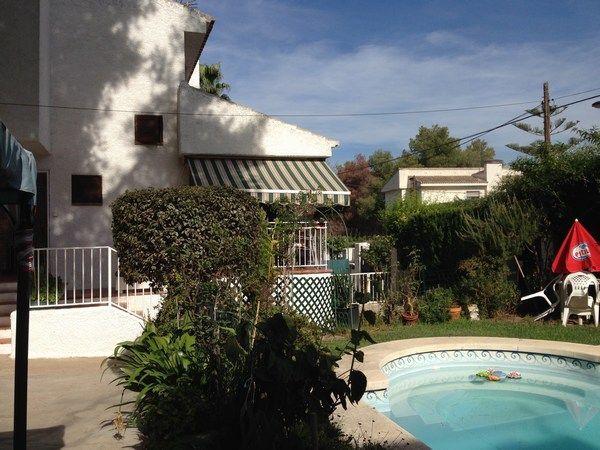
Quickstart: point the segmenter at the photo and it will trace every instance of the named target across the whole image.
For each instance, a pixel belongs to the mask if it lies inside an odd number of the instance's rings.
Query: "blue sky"
[[[216,17],[216,23],[202,57],[204,63],[221,62],[226,80],[233,86],[230,95],[233,100],[268,114],[346,113],[417,110],[540,100],[542,81],[549,81],[552,97],[598,88],[597,92],[556,100],[561,103],[600,93],[600,1],[453,1],[363,0],[292,1],[258,0],[198,0],[198,8]],[[285,120],[341,141],[330,162],[337,163],[353,158],[356,153],[368,154],[381,147],[398,155],[421,125],[439,124],[449,126],[452,134],[459,137],[494,126],[521,113],[523,105],[482,110],[381,117],[342,118],[292,117]],[[517,154],[504,146],[508,142],[528,143],[532,137],[511,126],[486,136],[499,158],[510,162]],[[577,119],[584,128],[600,122],[600,111],[586,103],[570,107],[566,114],[571,119]]]

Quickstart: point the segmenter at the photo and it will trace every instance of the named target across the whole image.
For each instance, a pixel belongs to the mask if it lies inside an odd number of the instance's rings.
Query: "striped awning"
[[[293,201],[300,193],[307,193],[315,197],[318,204],[334,204],[348,206],[350,201],[350,193],[348,189],[331,169],[324,160],[302,160],[248,159],[216,158],[188,158],[188,162],[194,184],[201,186],[230,186],[247,192],[255,197],[262,203],[271,203],[283,200]]]

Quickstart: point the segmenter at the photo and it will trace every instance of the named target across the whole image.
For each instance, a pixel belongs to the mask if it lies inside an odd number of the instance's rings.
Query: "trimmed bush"
[[[265,216],[256,199],[241,191],[222,187],[195,187],[186,186],[160,189],[150,188],[126,192],[111,205],[113,215],[112,226],[114,244],[119,253],[121,274],[128,283],[148,281],[153,285],[169,287],[193,280],[197,282],[205,282],[224,277],[233,277],[243,285],[257,286],[268,271],[270,244],[267,237]]]

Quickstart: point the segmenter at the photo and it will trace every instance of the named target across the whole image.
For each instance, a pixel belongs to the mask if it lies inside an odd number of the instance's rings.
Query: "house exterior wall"
[[[21,103],[37,105],[39,100],[39,5],[37,0],[0,0],[0,59],[2,66],[0,73],[0,102],[9,103]],[[4,121],[19,141],[30,147],[30,143],[38,140],[39,134],[38,118],[39,108],[31,107],[0,105],[0,120]]]
[[[382,188],[386,205],[391,205],[400,198],[404,198],[407,192],[412,191],[419,193],[422,199],[427,202],[448,202],[458,199],[466,199],[471,191],[479,191],[479,196],[483,196],[496,189],[504,177],[518,175],[518,172],[503,167],[502,161],[496,160],[490,160],[485,163],[484,167],[454,168],[403,168],[398,170]],[[471,185],[468,181],[463,184],[439,184],[431,182],[427,184],[415,183],[413,178],[417,179],[421,177],[474,177],[475,184]]]
[[[187,184],[188,175],[178,151],[177,122],[177,90],[180,82],[185,80],[184,31],[206,32],[208,22],[200,14],[170,0],[39,0],[39,26],[31,29],[46,31],[33,47],[39,48],[39,65],[32,61],[32,70],[42,74],[28,82],[46,92],[48,104],[113,111],[58,109],[39,108],[49,115],[47,119],[48,138],[46,144],[50,155],[37,157],[39,171],[48,171],[49,189],[49,246],[67,246],[112,245],[109,204],[128,189],[151,186],[159,187]],[[164,146],[134,145],[134,111],[164,114]],[[72,175],[102,175],[103,189],[103,206],[72,206],[71,201],[71,179]],[[12,121],[18,130],[21,111],[14,108],[3,112],[9,127]],[[21,60],[23,48],[17,47],[8,59]],[[18,77],[30,76],[24,68],[18,68]],[[34,97],[23,95],[24,100],[31,101]]]
[[[255,157],[316,158],[324,159],[331,156],[333,147],[338,146],[338,142],[257,112],[245,106],[207,94],[187,84],[182,82],[179,93],[179,110],[181,114],[179,124],[180,148],[182,154],[190,156],[203,155]]]
[[[460,186],[458,187],[421,187],[420,191],[422,200],[429,203],[437,203],[450,202],[458,199],[463,200],[468,198],[467,192],[478,192],[482,198],[486,193],[486,190],[480,186]]]

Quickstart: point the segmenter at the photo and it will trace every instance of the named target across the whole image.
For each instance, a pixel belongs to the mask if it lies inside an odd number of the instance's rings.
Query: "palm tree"
[[[230,100],[229,96],[223,92],[230,90],[230,84],[222,82],[222,75],[220,62],[215,64],[205,65],[200,65],[200,89],[209,94],[216,95],[225,100]]]

